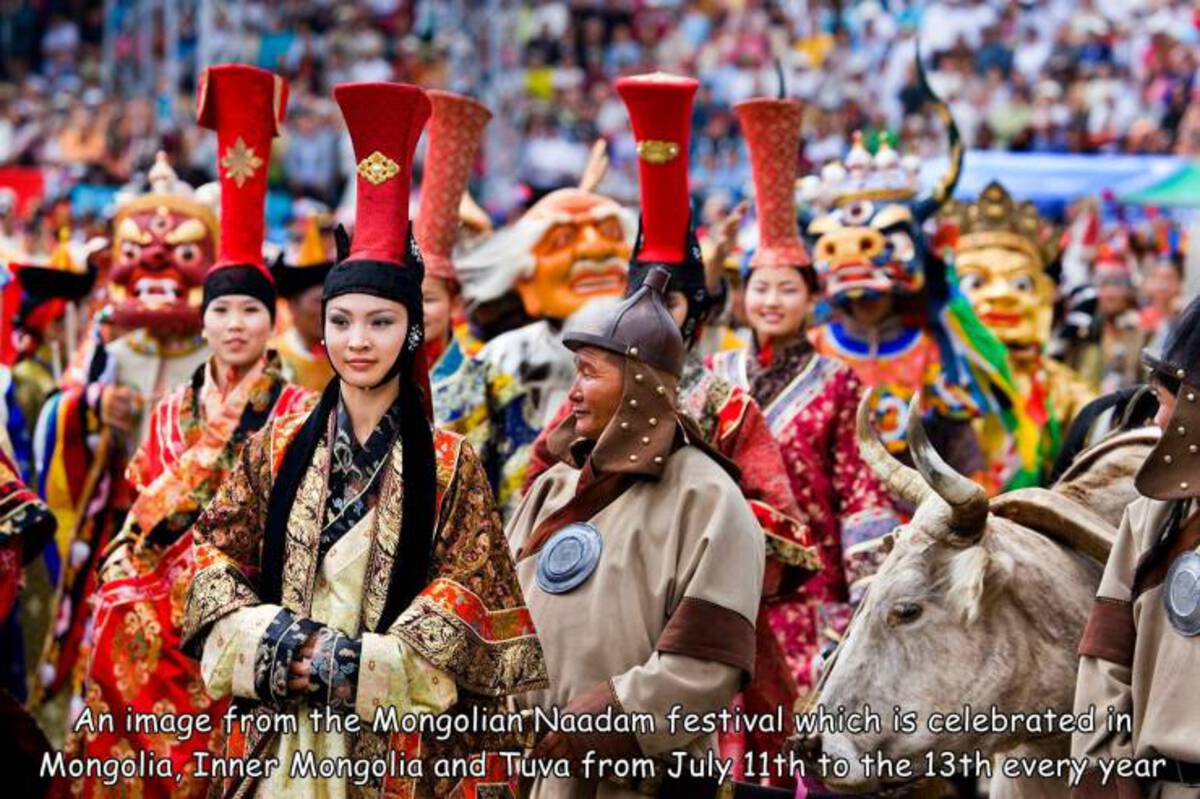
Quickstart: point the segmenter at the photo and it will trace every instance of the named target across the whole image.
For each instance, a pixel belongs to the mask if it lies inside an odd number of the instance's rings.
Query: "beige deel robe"
[[[1094,765],[1098,759],[1165,758],[1200,764],[1200,637],[1185,637],[1170,625],[1163,603],[1164,584],[1152,585],[1131,602],[1133,582],[1138,561],[1164,530],[1171,504],[1142,497],[1128,507],[1110,554],[1083,640],[1074,711],[1080,715],[1095,705],[1096,733],[1073,735],[1072,757],[1089,758],[1091,766],[1081,788],[1074,789],[1074,797],[1177,799],[1200,797],[1200,788],[1166,782],[1139,785],[1134,779],[1112,780],[1101,788]],[[1132,735],[1107,731],[1108,708],[1132,715]]]
[[[637,736],[637,746],[647,757],[685,748],[696,756],[716,749],[715,735],[696,739],[684,733],[669,735],[664,715],[677,702],[690,712],[706,713],[728,706],[745,672],[728,661],[753,662],[753,624],[759,603],[764,566],[761,532],[735,483],[717,463],[694,446],[684,446],[669,457],[660,481],[639,481],[589,520],[602,536],[602,551],[596,571],[581,585],[562,595],[543,592],[536,583],[537,555],[517,561],[518,576],[545,651],[551,687],[516,698],[518,708],[564,708],[584,694],[607,684],[612,703],[627,713],[650,712],[657,718],[654,734]],[[573,496],[580,471],[561,462],[542,475],[531,488],[507,531],[515,559],[540,522]],[[523,795],[541,799],[639,796],[635,790],[607,781],[540,777]],[[744,636],[671,635],[672,646],[660,642],[673,616],[704,622],[706,612],[715,622],[709,632],[725,631],[731,618],[750,632],[746,653]],[[664,652],[660,648],[692,651],[692,655]]]

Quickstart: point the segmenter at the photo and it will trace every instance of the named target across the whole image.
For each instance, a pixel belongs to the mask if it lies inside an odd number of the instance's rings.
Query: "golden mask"
[[[1044,346],[1049,339],[1053,317],[1054,283],[1044,269],[1055,258],[1054,229],[1039,217],[1033,205],[1027,202],[1015,203],[1004,187],[994,181],[987,185],[975,204],[953,203],[942,214],[958,228],[955,249],[955,263],[961,287],[980,318],[1002,342],[1011,347]]]

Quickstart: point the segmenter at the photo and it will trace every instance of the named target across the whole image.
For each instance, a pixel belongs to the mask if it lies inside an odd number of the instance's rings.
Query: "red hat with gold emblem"
[[[377,82],[338,84],[333,93],[347,124],[355,155],[357,172],[355,222],[352,243],[339,239],[339,260],[324,281],[323,302],[344,294],[364,293],[402,303],[408,311],[408,329],[403,351],[381,384],[403,372],[410,374],[425,387],[425,401],[429,403],[428,378],[422,347],[423,341],[422,282],[425,268],[408,220],[412,164],[416,146],[431,111],[430,99],[421,88],[408,84]]]
[[[485,127],[491,116],[490,110],[476,100],[451,92],[432,90],[427,93],[432,105],[424,176],[421,189],[420,208],[414,224],[414,233],[424,261],[427,275],[449,281],[456,281],[457,277],[451,255],[457,239],[461,222],[460,211],[470,173],[480,146]]]
[[[799,234],[795,196],[803,105],[797,100],[756,98],[736,104],[734,109],[749,149],[754,185],[760,243],[750,261],[750,267],[808,267],[811,261]]]
[[[264,69],[238,64],[209,67],[202,76],[198,99],[198,124],[216,132],[218,141],[218,169],[221,188],[219,257],[205,278],[203,308],[219,296],[235,294],[251,296],[263,302],[273,316],[275,311],[276,289],[262,253],[265,225],[264,213],[272,138],[279,134],[288,96],[288,83],[281,77]]]
[[[636,143],[639,171],[641,203],[641,224],[631,261],[626,296],[633,296],[655,264],[667,266],[671,276],[667,290],[684,292],[688,309],[682,332],[684,339],[689,345],[695,340],[701,321],[717,299],[707,289],[702,257],[691,220],[688,174],[692,105],[698,83],[695,79],[660,73],[623,77],[616,82],[616,90],[627,107]]]

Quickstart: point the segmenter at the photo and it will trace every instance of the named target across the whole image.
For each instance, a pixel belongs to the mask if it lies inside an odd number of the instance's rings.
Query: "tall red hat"
[[[460,207],[490,113],[484,105],[468,97],[446,91],[432,90],[427,93],[432,105],[432,112],[419,211],[414,224],[414,233],[425,263],[426,274],[446,280],[457,280],[451,256],[460,228]]]
[[[401,83],[364,82],[337,85],[333,91],[349,131],[356,159],[356,203],[354,232],[349,252],[333,270],[326,282],[325,298],[352,291],[363,291],[402,301],[401,294],[410,293],[404,285],[414,285],[418,299],[423,268],[414,246],[410,246],[409,202],[414,151],[432,107],[426,93],[419,87]],[[347,281],[355,285],[349,288],[343,285]]]
[[[698,83],[695,79],[660,73],[621,78],[616,83],[616,89],[627,108],[637,145],[642,215],[642,241],[640,259],[648,262],[679,263],[685,259],[690,217],[688,174],[692,103]]]
[[[385,381],[406,368],[423,390],[427,416],[431,415],[427,368],[423,348],[422,281],[425,269],[413,236],[408,215],[413,154],[431,110],[430,100],[421,88],[409,84],[374,82],[335,85],[334,95],[348,127],[356,159],[357,189],[354,232],[348,251],[330,271],[324,283],[323,298],[326,302],[345,293],[366,293],[402,303],[408,309],[409,327],[401,356]]]
[[[757,98],[735,104],[734,110],[749,148],[754,184],[760,242],[750,262],[750,268],[809,266],[810,258],[799,235],[795,196],[803,106],[798,100]]]
[[[703,261],[691,219],[688,175],[692,104],[698,82],[693,79],[660,73],[620,78],[616,83],[617,92],[626,105],[637,144],[641,202],[641,226],[632,256],[626,294],[631,297],[643,283],[654,265],[669,266],[670,280],[667,291],[681,291],[687,299],[687,314],[681,330],[684,340],[689,346],[696,340],[703,319],[720,298],[708,291]]]
[[[216,131],[218,142],[218,170],[221,189],[219,256],[206,277],[204,287],[204,306],[220,295],[247,294],[261,300],[274,315],[276,295],[274,283],[264,261],[262,250],[265,226],[264,211],[272,140],[279,132],[288,97],[288,83],[281,77],[264,69],[238,64],[209,67],[202,75],[198,95],[197,122],[203,127]]]

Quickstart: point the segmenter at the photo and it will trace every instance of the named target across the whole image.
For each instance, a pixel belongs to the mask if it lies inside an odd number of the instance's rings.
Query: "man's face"
[[[575,355],[576,377],[568,395],[575,420],[577,434],[589,440],[596,441],[615,415],[619,408],[623,391],[623,372],[620,357],[593,347],[583,347]]]
[[[1029,254],[1002,247],[983,247],[963,252],[956,257],[961,286],[981,320],[1005,345],[1017,347],[1041,346],[1048,340],[1053,312],[1053,283],[1040,266]]]
[[[1129,308],[1131,300],[1131,290],[1127,274],[1123,270],[1098,268],[1095,274],[1095,280],[1098,310],[1102,317],[1111,318],[1118,316]]]
[[[1174,393],[1157,381],[1153,381],[1152,385],[1158,400],[1158,410],[1154,419],[1154,424],[1163,430],[1166,430],[1175,408],[1176,400],[1176,394]]]
[[[1179,274],[1170,263],[1157,263],[1149,272],[1145,286],[1146,295],[1152,303],[1162,308],[1169,308],[1178,301],[1181,295],[1181,286]]]
[[[535,264],[532,276],[517,281],[516,288],[529,317],[565,320],[590,299],[603,296],[621,296],[625,291],[630,250],[616,204],[606,198],[575,190],[564,190],[548,196],[528,212],[531,219],[547,218],[554,220],[531,251]]]
[[[310,346],[314,345],[321,340],[323,331],[321,327],[322,301],[323,285],[315,285],[308,288],[288,300],[292,315],[294,325],[301,338]]]

